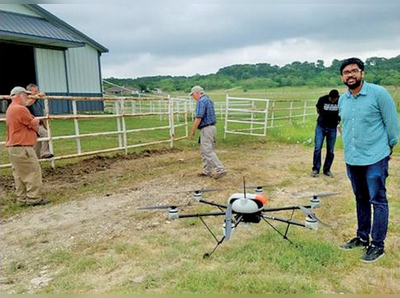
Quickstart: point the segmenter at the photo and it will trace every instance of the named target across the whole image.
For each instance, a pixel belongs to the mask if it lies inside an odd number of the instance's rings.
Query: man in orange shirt
[[[42,181],[42,177],[41,168],[33,146],[36,144],[39,120],[32,116],[26,106],[28,102],[28,97],[29,91],[22,87],[14,87],[10,94],[12,101],[6,112],[6,128],[7,134],[6,145],[11,165],[15,183],[17,200],[20,204],[29,206],[42,205],[49,203],[49,201],[41,197]]]

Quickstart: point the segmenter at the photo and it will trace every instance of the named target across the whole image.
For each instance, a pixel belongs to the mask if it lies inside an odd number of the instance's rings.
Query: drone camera
[[[305,222],[305,227],[310,229],[313,230],[318,230],[318,221],[315,219],[309,216],[307,216]]]
[[[168,209],[168,219],[171,220],[178,219],[179,217],[179,212],[177,208],[173,207],[172,207]]]

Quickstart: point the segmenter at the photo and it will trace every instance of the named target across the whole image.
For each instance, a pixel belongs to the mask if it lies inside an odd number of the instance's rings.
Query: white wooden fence
[[[224,136],[224,140],[228,134],[237,134],[257,136],[266,136],[267,130],[268,116],[269,100],[267,99],[243,98],[231,97],[227,95],[225,103],[225,115]]]
[[[37,117],[43,120],[46,124],[49,136],[46,138],[39,138],[38,141],[45,140],[49,141],[50,149],[54,149],[54,141],[75,139],[76,147],[76,153],[64,155],[57,155],[53,158],[50,161],[53,167],[55,166],[54,160],[67,159],[117,151],[124,151],[126,154],[129,148],[143,147],[157,144],[168,143],[172,149],[175,141],[187,138],[188,134],[188,123],[187,118],[188,114],[187,103],[179,99],[168,98],[162,99],[142,98],[138,99],[130,97],[75,97],[49,96],[44,98],[45,112],[44,117]],[[115,130],[105,132],[89,133],[81,134],[79,122],[81,120],[106,119],[115,118],[117,123]],[[100,150],[82,152],[82,147],[81,140],[85,138],[110,136],[111,135],[118,135],[118,146]],[[77,101],[88,101],[86,100],[95,101],[100,100],[109,103],[105,106],[108,106],[110,102],[114,110],[109,114],[106,113],[93,115],[85,114],[78,114],[77,107]],[[147,116],[158,117],[168,119],[168,125],[153,127],[145,127],[133,129],[127,129],[126,124],[126,119],[132,117],[142,118]],[[161,140],[132,144],[128,144],[128,135],[134,133],[150,131],[155,131],[157,130],[165,131],[165,138]],[[53,99],[72,100],[73,115],[50,115],[48,101]],[[55,120],[65,120],[67,119],[73,119],[74,125],[74,134],[70,135],[53,136],[51,122]],[[139,111],[126,108],[134,106],[139,99],[142,102],[153,102],[152,105],[157,106],[163,106],[164,109],[149,111]],[[184,131],[184,135],[177,137],[175,135],[175,129],[183,126]],[[10,164],[1,164],[0,168],[10,167]],[[175,121],[175,117],[181,116],[181,121]],[[4,146],[6,141],[2,141],[0,146]],[[7,99],[7,96],[2,96],[0,99]],[[0,122],[5,122],[4,117]],[[41,162],[50,160],[42,159]]]
[[[268,122],[267,128],[277,128],[295,122],[305,122],[306,118],[317,114],[315,105],[317,101],[313,100],[273,100],[269,99],[268,114],[267,122]],[[247,101],[251,98],[236,98],[238,99],[230,102],[230,108],[247,109],[251,109],[251,100]],[[222,120],[225,120],[226,114],[226,100],[224,101],[214,102],[215,111],[216,117]],[[178,96],[179,99],[187,101],[188,112],[190,115],[192,121],[195,116],[195,112],[196,102],[188,97]],[[234,99],[228,95],[225,96]],[[255,107],[260,106],[256,104]],[[259,99],[255,99],[256,102]]]
[[[188,117],[195,118],[196,101],[187,97],[169,98],[102,97],[75,97],[49,96],[44,98],[45,108],[45,117],[38,117],[44,120],[47,126],[49,135],[47,139],[42,138],[38,140],[49,140],[50,149],[54,149],[54,141],[74,139],[76,144],[76,153],[64,155],[57,155],[50,160],[53,168],[56,160],[67,159],[117,151],[127,152],[130,148],[142,147],[169,142],[171,148],[174,142],[186,138],[188,134]],[[279,127],[295,122],[305,122],[307,117],[316,115],[315,101],[254,99],[248,98],[234,98],[227,95],[225,102],[214,102],[217,118],[225,120],[225,127],[224,139],[229,133],[265,136],[268,129]],[[105,132],[87,133],[81,134],[79,120],[102,119],[111,119],[116,119],[116,130]],[[110,148],[83,152],[81,139],[97,138],[116,135],[118,139],[118,146]],[[165,131],[165,138],[157,141],[129,144],[128,135],[136,133],[157,130]],[[79,114],[77,110],[77,101],[89,101],[104,101],[105,113],[93,115],[85,114]],[[70,100],[72,104],[73,115],[50,115],[48,101],[54,99]],[[74,134],[56,136],[52,134],[51,120],[73,119],[74,125]],[[161,126],[127,129],[126,119],[131,118],[143,119],[147,117],[151,117],[169,123]],[[184,130],[184,134],[177,137],[174,131],[181,126]],[[10,167],[10,164],[0,164],[0,168]],[[9,98],[7,96],[0,96],[0,100]],[[0,146],[4,146],[5,142],[1,141]],[[0,118],[0,123],[6,120]]]

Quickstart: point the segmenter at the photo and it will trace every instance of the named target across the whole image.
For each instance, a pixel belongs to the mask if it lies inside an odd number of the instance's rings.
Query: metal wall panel
[[[66,53],[67,61],[67,66],[69,89],[69,93],[102,93],[100,81],[99,55],[97,50],[90,46],[86,45],[86,46],[82,48],[72,48],[68,49]]]
[[[35,48],[36,71],[37,73],[37,82],[41,90],[47,93],[52,92],[68,92],[67,84],[66,67],[65,60],[64,51],[60,50],[54,50],[39,48]]]
[[[64,50],[45,49],[41,48],[35,48],[35,55],[36,71],[37,83],[41,91],[42,91],[49,95],[53,93],[59,93],[66,94],[68,93],[66,69]],[[60,100],[51,100],[49,104],[50,113],[55,114],[61,114],[70,113],[70,107],[67,101]]]

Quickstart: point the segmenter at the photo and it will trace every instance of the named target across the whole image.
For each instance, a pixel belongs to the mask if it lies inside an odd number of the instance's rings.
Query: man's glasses
[[[342,72],[342,73],[344,76],[355,75],[359,74],[362,70],[360,69],[353,69],[349,71],[346,71],[348,70]]]

